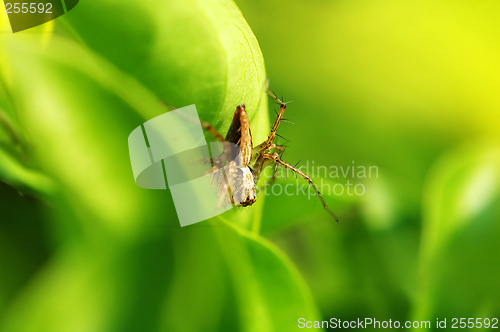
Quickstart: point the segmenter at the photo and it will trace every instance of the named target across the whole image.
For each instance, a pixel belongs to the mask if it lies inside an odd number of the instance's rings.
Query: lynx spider
[[[232,122],[225,138],[213,127],[208,122],[202,122],[202,127],[213,135],[216,140],[229,143],[219,157],[212,160],[215,182],[221,200],[230,199],[221,204],[231,204],[235,206],[250,206],[256,201],[256,186],[263,169],[271,163],[275,163],[274,169],[273,180],[278,166],[283,166],[288,172],[288,169],[305,179],[314,190],[324,207],[338,223],[338,218],[328,207],[317,186],[309,176],[298,168],[282,160],[278,152],[284,152],[284,147],[274,144],[280,122],[284,121],[283,116],[288,105],[266,88],[267,93],[280,107],[268,138],[262,143],[253,148],[252,138],[248,116],[244,104],[240,104],[236,108]],[[239,151],[230,148],[233,143],[239,147]],[[225,169],[221,168],[227,160],[231,160]],[[231,188],[236,189],[231,194]]]

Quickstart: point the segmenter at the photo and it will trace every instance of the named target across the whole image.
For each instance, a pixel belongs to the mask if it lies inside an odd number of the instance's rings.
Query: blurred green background
[[[297,1],[204,0],[127,2],[104,0],[97,2],[83,1],[64,17],[24,32],[11,34],[4,14],[0,19],[0,331],[298,331],[298,320],[375,318],[379,320],[425,320],[500,317],[500,92],[500,3],[496,1]],[[325,194],[325,200],[342,221],[338,224],[308,196],[261,195],[252,207],[231,210],[219,217],[180,229],[169,191],[143,190],[134,184],[128,155],[127,136],[139,124],[166,111],[165,103],[179,107],[195,103],[201,116],[225,134],[237,103],[246,103],[255,144],[265,139],[275,115],[262,90],[268,76],[270,88],[290,102],[286,115],[295,125],[283,123],[278,133],[290,140],[284,158],[294,165],[298,160],[324,166],[377,165],[379,176],[365,179],[313,177],[328,183],[362,182],[367,191],[361,196]]]

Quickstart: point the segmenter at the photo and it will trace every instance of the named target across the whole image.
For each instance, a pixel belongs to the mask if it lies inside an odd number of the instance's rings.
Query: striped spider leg
[[[280,108],[267,140],[254,148],[253,153],[252,160],[254,163],[254,172],[255,182],[257,183],[261,172],[268,162],[275,162],[274,173],[277,170],[278,165],[288,170],[288,169],[305,179],[314,190],[316,194],[319,198],[323,206],[338,223],[338,218],[328,207],[319,189],[310,176],[305,173],[298,168],[289,164],[281,159],[280,155],[277,151],[281,151],[285,150],[281,147],[273,143],[277,135],[277,131],[281,122],[283,121],[283,116],[285,112],[287,104],[275,96],[275,94],[268,90],[266,90],[267,94],[280,105]],[[275,173],[273,174],[273,180],[275,177]]]

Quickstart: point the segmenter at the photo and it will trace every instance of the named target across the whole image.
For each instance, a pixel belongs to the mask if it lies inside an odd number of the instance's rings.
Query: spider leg
[[[273,173],[271,178],[269,182],[269,184],[271,184],[275,182],[277,177],[276,177],[278,166],[279,166],[278,163],[275,163]]]
[[[286,103],[285,103],[281,100],[275,96],[275,94],[270,91],[266,89],[267,94],[274,100],[278,103],[280,107],[275,121],[271,129],[271,131],[266,141],[258,146],[266,150],[272,145],[274,140],[277,135],[276,133],[281,122],[286,109]]]
[[[224,137],[211,125],[207,122],[201,120],[201,124],[202,128],[211,133],[212,135],[217,141],[221,141],[221,142],[225,141]],[[194,122],[198,121],[194,118],[185,114],[181,114],[181,117],[182,116],[190,121]],[[177,108],[163,101],[160,102],[171,110],[173,110],[177,109]]]
[[[203,121],[201,121],[201,124],[202,128],[209,132],[217,141],[224,142],[225,140],[223,136],[211,125],[207,122]]]
[[[253,153],[253,159],[255,162],[252,169],[254,174],[254,179],[255,183],[257,183],[264,168],[268,166],[272,161],[263,156],[269,151],[276,150],[283,154],[287,146],[282,146],[274,144],[274,143],[266,148],[262,147],[265,143],[265,142],[255,147]],[[276,176],[276,166],[270,182],[270,183],[274,183]],[[287,174],[288,177],[288,171]]]
[[[278,145],[274,145],[276,146],[272,147],[272,149],[275,149],[281,152],[284,152],[286,147],[284,146]]]
[[[281,147],[273,144],[274,141],[277,135],[277,131],[281,122],[283,121],[283,116],[285,112],[287,104],[278,98],[277,98],[275,94],[266,88],[266,93],[281,106],[278,112],[276,112],[276,117],[275,121],[272,126],[271,131],[267,139],[263,142],[254,148],[252,154],[252,158],[256,159],[260,159],[260,154],[264,151],[269,151],[275,148],[282,152]]]
[[[218,207],[224,206],[228,204],[235,206],[235,203],[233,199],[233,195],[231,189],[228,179],[228,177],[231,177],[236,167],[235,161],[229,163],[225,169],[223,168],[217,170],[218,174],[217,181],[217,189],[219,198],[218,201]]]
[[[323,207],[328,211],[337,222],[339,221],[337,216],[329,209],[320,192],[317,186],[310,177],[299,169],[283,161],[280,157],[278,153],[275,152],[271,154],[265,153],[262,156],[266,159],[268,159],[278,164],[286,169],[290,169],[296,174],[297,174],[306,180],[315,191],[316,194],[319,198],[322,203]]]
[[[277,177],[276,175],[279,164],[277,163],[275,163],[273,173],[271,178],[269,182],[269,184],[271,184],[275,182]],[[273,144],[272,149],[274,149],[281,152],[280,156],[282,157],[285,150],[285,146],[275,146],[275,144]],[[286,169],[286,172],[288,172],[288,169]],[[287,174],[288,176],[288,173]]]

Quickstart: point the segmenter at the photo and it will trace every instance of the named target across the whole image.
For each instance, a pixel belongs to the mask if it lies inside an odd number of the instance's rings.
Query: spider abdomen
[[[227,197],[226,203],[236,206],[243,206],[243,207],[251,205],[256,201],[256,187],[254,179],[254,176],[249,167],[242,167],[240,168],[236,167],[234,161],[228,165],[223,175],[221,173],[219,179],[219,187],[218,185],[219,196],[223,195]]]
[[[233,183],[231,187],[236,189],[232,192],[233,200],[235,206],[248,206],[253,204],[256,200],[256,186],[254,180],[254,176],[249,167],[245,167],[241,168],[236,168],[232,178]]]

